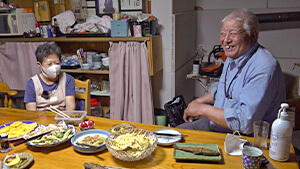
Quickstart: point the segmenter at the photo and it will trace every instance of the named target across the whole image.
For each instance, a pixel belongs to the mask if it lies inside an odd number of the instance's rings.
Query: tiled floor
[[[300,130],[296,130],[298,131],[294,131],[293,134],[292,143],[294,147],[297,160],[298,160],[298,166],[300,169]]]

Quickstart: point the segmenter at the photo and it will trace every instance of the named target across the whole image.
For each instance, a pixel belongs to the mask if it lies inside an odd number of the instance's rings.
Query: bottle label
[[[199,64],[193,64],[193,74],[199,74]]]
[[[270,147],[269,152],[269,156],[273,159],[279,161],[284,161],[288,160],[289,156],[291,141],[291,137],[286,136],[285,133],[276,133],[272,132],[271,135]]]

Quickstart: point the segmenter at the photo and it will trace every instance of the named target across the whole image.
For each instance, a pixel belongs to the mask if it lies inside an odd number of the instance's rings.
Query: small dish
[[[164,129],[159,129],[152,132],[155,134],[157,134],[158,142],[157,144],[163,146],[170,146],[179,141],[182,139],[182,134],[178,131],[173,129],[163,128]],[[167,136],[167,135],[171,135],[169,134],[174,135],[179,135],[175,137],[173,136]],[[163,134],[167,134],[166,135],[165,137]]]
[[[23,169],[27,167],[34,159],[34,156],[32,154],[28,153],[16,153],[16,156],[17,154],[19,158],[23,160],[20,160],[20,162],[12,166],[8,167],[7,168],[8,169],[8,168],[11,169]],[[6,164],[5,167],[7,166]],[[7,169],[5,168],[3,167],[5,169]]]
[[[101,151],[107,148],[105,143],[101,145],[96,147],[82,146],[78,146],[76,143],[76,142],[81,140],[85,137],[87,136],[91,136],[98,135],[104,137],[105,139],[111,134],[108,131],[99,129],[89,129],[91,130],[87,130],[80,132],[74,136],[73,136],[71,140],[71,144],[72,144],[75,150],[81,153],[96,153]]]
[[[92,125],[89,124],[90,121],[85,121],[81,123],[80,122],[79,127],[81,131],[92,129],[93,129],[95,125],[95,123],[96,122],[92,121]],[[86,125],[86,127],[81,126],[83,125],[84,122]]]
[[[184,150],[179,150],[174,148],[174,152],[173,156],[176,161],[184,160],[197,161],[220,161],[221,159],[221,154],[216,156],[197,155],[196,155],[191,152],[183,151]],[[198,144],[180,143],[176,143],[177,146],[184,147],[202,147],[216,151],[220,153],[219,149],[217,144]]]
[[[9,169],[9,167],[7,165],[3,164],[3,169]]]

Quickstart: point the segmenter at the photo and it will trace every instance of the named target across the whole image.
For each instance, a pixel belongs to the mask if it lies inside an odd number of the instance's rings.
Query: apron
[[[59,82],[58,87],[55,92],[52,93],[48,95],[48,98],[46,98],[42,97],[43,91],[44,91],[39,78],[38,75],[33,76],[32,79],[34,84],[36,95],[36,103],[37,111],[47,111],[49,110],[45,109],[51,105],[59,109],[60,110],[65,110],[66,108],[65,97],[65,93],[66,85],[65,87],[66,81],[66,73],[62,72],[59,75]]]

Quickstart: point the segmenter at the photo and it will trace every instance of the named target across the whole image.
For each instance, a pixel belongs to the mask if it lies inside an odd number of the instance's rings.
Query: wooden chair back
[[[91,115],[91,109],[90,96],[90,92],[91,80],[89,79],[85,80],[87,81],[82,81],[78,79],[74,79],[75,83],[75,87],[82,88],[86,89],[85,90],[85,93],[77,92],[76,91],[76,95],[75,98],[77,99],[81,99],[85,100],[85,109],[88,115]]]
[[[4,82],[0,82],[0,93],[4,94],[4,107],[12,108],[10,107],[12,107],[12,99],[11,97],[16,95],[19,93],[17,92],[18,91],[10,90],[9,86],[5,83]],[[1,104],[1,99],[0,101],[0,106]]]

